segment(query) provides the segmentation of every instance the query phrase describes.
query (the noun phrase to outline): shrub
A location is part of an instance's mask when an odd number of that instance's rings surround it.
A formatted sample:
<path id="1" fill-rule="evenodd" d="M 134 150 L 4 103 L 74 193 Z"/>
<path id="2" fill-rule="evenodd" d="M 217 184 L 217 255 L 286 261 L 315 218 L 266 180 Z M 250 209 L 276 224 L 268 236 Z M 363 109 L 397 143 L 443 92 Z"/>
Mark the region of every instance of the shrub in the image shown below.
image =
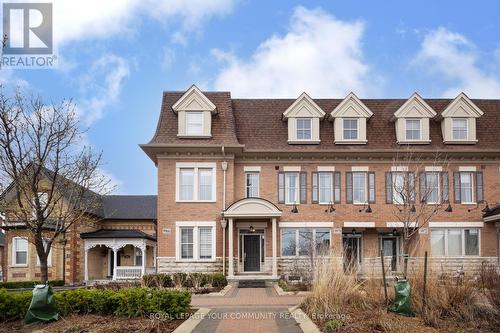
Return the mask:
<path id="1" fill-rule="evenodd" d="M 172 273 L 172 278 L 174 286 L 179 289 L 183 287 L 190 287 L 189 282 L 187 278 L 187 274 L 185 273 L 174 273 L 173 275 Z"/>
<path id="2" fill-rule="evenodd" d="M 490 304 L 494 309 L 500 316 L 500 274 L 494 264 L 484 264 L 482 267 L 480 276 L 482 285 L 483 291 L 487 298 Z"/>
<path id="3" fill-rule="evenodd" d="M 83 289 L 67 290 L 54 293 L 57 311 L 62 315 L 75 314 L 86 314 L 91 313 L 101 315 L 121 315 L 131 317 L 145 316 L 151 313 L 160 313 L 175 316 L 189 311 L 191 296 L 188 292 L 162 289 L 132 288 L 124 288 L 117 291 L 110 290 L 90 289 Z M 29 306 L 32 296 L 31 292 L 10 292 L 4 289 L 0 289 L 0 322 L 23 318 Z"/>
<path id="4" fill-rule="evenodd" d="M 12 289 L 23 288 L 32 288 L 36 285 L 42 283 L 39 281 L 17 281 L 15 282 L 0 282 L 0 288 Z M 64 286 L 64 281 L 62 280 L 52 280 L 54 281 L 49 281 L 49 285 L 53 286 Z"/>
<path id="5" fill-rule="evenodd" d="M 160 274 L 147 274 L 143 276 L 143 285 L 150 288 L 166 288 L 173 287 L 174 283 L 173 285 L 172 277 L 168 274 L 158 273 Z"/>
<path id="6" fill-rule="evenodd" d="M 203 286 L 206 281 L 207 280 L 205 275 L 201 273 L 190 273 L 189 275 L 189 279 L 192 287 L 196 289 L 198 289 Z"/>
<path id="7" fill-rule="evenodd" d="M 218 287 L 223 287 L 227 286 L 228 283 L 226 277 L 221 273 L 213 273 L 212 275 L 211 273 L 212 286 L 217 288 Z"/>
<path id="8" fill-rule="evenodd" d="M 342 325 L 342 321 L 335 319 L 331 320 L 326 321 L 324 326 L 326 331 L 329 332 L 334 332 L 338 330 L 339 330 Z"/>

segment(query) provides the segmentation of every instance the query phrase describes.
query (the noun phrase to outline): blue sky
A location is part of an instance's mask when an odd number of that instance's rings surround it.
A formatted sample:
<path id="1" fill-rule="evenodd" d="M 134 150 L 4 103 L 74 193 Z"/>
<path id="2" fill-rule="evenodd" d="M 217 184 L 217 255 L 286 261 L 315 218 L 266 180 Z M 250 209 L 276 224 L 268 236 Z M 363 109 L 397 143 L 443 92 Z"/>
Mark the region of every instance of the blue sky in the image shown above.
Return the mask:
<path id="1" fill-rule="evenodd" d="M 206 90 L 230 90 L 234 97 L 296 97 L 304 90 L 314 97 L 343 97 L 353 90 L 360 98 L 406 98 L 415 90 L 425 97 L 452 97 L 462 90 L 473 98 L 500 98 L 500 24 L 498 18 L 500 4 L 496 1 L 467 2 L 451 1 L 315 1 L 183 0 L 65 1 L 54 1 L 54 37 L 58 45 L 59 68 L 55 70 L 1 70 L 0 79 L 7 86 L 21 85 L 30 93 L 39 94 L 48 102 L 72 98 L 81 114 L 82 124 L 90 126 L 87 142 L 104 152 L 103 169 L 117 185 L 116 193 L 129 194 L 156 193 L 156 168 L 137 145 L 149 141 L 153 134 L 159 114 L 162 90 L 184 90 L 194 83 Z"/>

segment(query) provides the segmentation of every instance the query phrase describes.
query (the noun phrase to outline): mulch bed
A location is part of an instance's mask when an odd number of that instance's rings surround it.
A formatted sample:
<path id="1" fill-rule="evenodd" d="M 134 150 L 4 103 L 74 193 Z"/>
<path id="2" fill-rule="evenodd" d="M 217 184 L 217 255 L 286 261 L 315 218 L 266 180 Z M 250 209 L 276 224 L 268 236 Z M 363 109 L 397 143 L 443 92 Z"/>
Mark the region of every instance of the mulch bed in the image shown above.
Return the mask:
<path id="1" fill-rule="evenodd" d="M 57 321 L 45 324 L 35 324 L 27 326 L 23 326 L 22 322 L 18 321 L 0 324 L 0 332 L 32 332 L 37 331 L 40 333 L 44 332 L 65 333 L 108 333 L 112 332 L 125 333 L 142 333 L 171 332 L 175 330 L 184 320 L 173 320 L 167 321 L 159 320 L 155 320 L 147 318 L 133 318 L 110 316 L 88 315 L 69 315 L 71 316 L 62 317 Z"/>

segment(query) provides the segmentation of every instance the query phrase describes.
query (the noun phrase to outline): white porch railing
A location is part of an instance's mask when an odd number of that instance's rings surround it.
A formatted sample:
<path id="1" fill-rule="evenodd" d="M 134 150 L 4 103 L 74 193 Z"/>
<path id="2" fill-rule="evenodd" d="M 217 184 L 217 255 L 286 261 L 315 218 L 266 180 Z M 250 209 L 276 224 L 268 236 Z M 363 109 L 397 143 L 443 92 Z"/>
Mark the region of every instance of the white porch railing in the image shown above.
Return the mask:
<path id="1" fill-rule="evenodd" d="M 116 279 L 137 279 L 142 277 L 142 267 L 140 266 L 117 266 L 116 269 Z"/>

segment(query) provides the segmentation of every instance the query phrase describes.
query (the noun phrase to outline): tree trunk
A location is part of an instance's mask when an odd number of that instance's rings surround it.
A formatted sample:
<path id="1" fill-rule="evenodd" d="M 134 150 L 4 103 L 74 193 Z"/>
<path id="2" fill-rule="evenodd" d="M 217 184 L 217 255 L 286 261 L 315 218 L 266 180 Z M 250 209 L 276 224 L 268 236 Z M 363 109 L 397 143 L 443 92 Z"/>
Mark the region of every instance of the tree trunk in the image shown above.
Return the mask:
<path id="1" fill-rule="evenodd" d="M 403 256 L 404 260 L 403 265 L 403 276 L 405 280 L 407 278 L 408 268 L 409 250 L 409 243 L 410 239 L 404 239 L 403 243 L 403 252 L 404 250 Z"/>
<path id="2" fill-rule="evenodd" d="M 45 249 L 43 242 L 43 238 L 41 237 L 36 237 L 35 242 L 35 246 L 39 260 L 40 264 L 40 282 L 44 284 L 48 281 L 48 257 L 49 249 Z"/>

